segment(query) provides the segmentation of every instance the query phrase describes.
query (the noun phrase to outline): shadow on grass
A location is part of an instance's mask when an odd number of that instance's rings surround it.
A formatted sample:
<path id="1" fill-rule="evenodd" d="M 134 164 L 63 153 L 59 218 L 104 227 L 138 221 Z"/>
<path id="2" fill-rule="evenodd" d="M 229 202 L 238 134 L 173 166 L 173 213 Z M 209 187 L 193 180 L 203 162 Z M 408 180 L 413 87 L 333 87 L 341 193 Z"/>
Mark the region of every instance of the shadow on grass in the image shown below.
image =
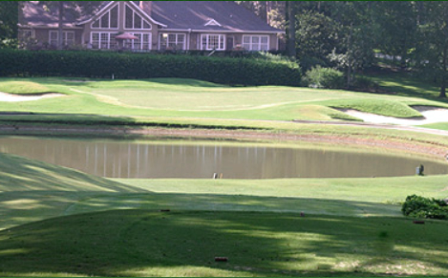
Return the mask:
<path id="1" fill-rule="evenodd" d="M 116 276 L 243 276 L 247 275 L 264 276 L 370 276 L 390 274 L 403 275 L 447 274 L 448 249 L 444 235 L 448 224 L 444 222 L 429 222 L 425 225 L 413 225 L 412 221 L 396 218 L 360 218 L 329 216 L 311 216 L 301 217 L 297 214 L 234 212 L 171 212 L 167 213 L 144 210 L 122 210 L 78 215 L 42 221 L 0 232 L 0 273 L 23 275 L 27 273 L 67 273 L 73 275 Z M 214 262 L 216 256 L 229 258 L 227 263 Z"/>
<path id="2" fill-rule="evenodd" d="M 411 73 L 405 72 L 394 72 L 389 71 L 385 72 L 377 72 L 369 76 L 379 83 L 380 87 L 385 89 L 390 92 L 394 93 L 401 96 L 411 97 L 415 97 L 429 100 L 441 102 L 445 104 L 448 103 L 448 99 L 438 97 L 440 92 L 440 87 L 435 84 L 430 84 L 430 82 L 422 80 L 417 77 L 411 75 Z"/>
<path id="3" fill-rule="evenodd" d="M 211 82 L 193 79 L 177 78 L 152 78 L 154 79 L 150 79 L 138 80 L 141 81 L 145 81 L 167 85 L 178 85 L 192 87 L 217 88 L 228 87 L 228 86 Z"/>

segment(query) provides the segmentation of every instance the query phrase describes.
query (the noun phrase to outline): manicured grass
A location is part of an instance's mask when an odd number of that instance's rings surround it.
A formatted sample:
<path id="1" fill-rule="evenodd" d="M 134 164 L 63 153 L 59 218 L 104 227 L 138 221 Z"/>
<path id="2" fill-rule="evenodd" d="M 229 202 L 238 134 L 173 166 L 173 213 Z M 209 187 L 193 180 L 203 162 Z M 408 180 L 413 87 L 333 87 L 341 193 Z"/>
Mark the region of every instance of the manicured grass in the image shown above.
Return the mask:
<path id="1" fill-rule="evenodd" d="M 0 82 L 0 92 L 2 92 L 12 94 L 28 95 L 37 94 L 41 94 L 50 93 L 51 91 L 49 88 L 44 85 L 37 82 L 29 81 L 22 81 L 19 80 L 15 81 L 8 81 Z"/>
<path id="2" fill-rule="evenodd" d="M 310 215 L 249 212 L 215 212 L 173 211 L 168 213 L 146 210 L 121 210 L 77 215 L 38 222 L 0 232 L 0 276 L 14 275 L 29 276 L 36 273 L 40 276 L 60 274 L 90 276 L 251 276 L 348 276 L 419 275 L 444 276 L 448 274 L 446 260 L 448 253 L 446 238 L 442 236 L 448 227 L 448 222 L 427 221 L 425 225 L 415 225 L 409 220 L 385 217 L 379 218 L 371 217 L 365 218 L 317 215 Z M 214 257 L 227 257 L 229 262 L 215 262 Z"/>
<path id="3" fill-rule="evenodd" d="M 397 275 L 448 275 L 445 261 L 448 254 L 443 235 L 448 223 L 441 221 L 427 221 L 425 225 L 417 225 L 400 215 L 400 202 L 409 194 L 440 198 L 445 194 L 447 176 L 437 176 L 397 178 L 344 179 L 224 180 L 109 180 L 90 176 L 69 169 L 9 155 L 1 155 L 0 160 L 3 171 L 1 177 L 0 210 L 3 216 L 0 225 L 0 271 L 0 276 L 244 276 L 369 276 L 390 274 Z M 228 263 L 215 263 L 214 258 L 219 256 L 228 257 Z M 170 208 L 170 212 L 159 212 Z"/>
<path id="4" fill-rule="evenodd" d="M 409 195 L 415 194 L 427 197 L 445 198 L 448 176 L 354 179 L 217 180 L 111 180 L 87 175 L 73 170 L 5 154 L 0 155 L 0 276 L 302 276 L 354 276 L 415 275 L 448 276 L 446 237 L 447 221 L 426 221 L 424 225 L 416 225 L 400 214 L 400 203 Z M 102 126 L 157 125 L 182 127 L 258 129 L 284 133 L 346 136 L 352 139 L 385 139 L 404 144 L 412 140 L 414 145 L 447 147 L 447 137 L 399 131 L 323 125 L 292 124 L 291 119 L 314 120 L 357 120 L 346 116 L 332 107 L 351 108 L 401 117 L 417 116 L 407 105 L 448 106 L 436 99 L 421 100 L 416 95 L 398 96 L 381 96 L 341 91 L 280 87 L 232 88 L 195 80 L 165 79 L 136 81 L 70 80 L 59 78 L 30 79 L 0 79 L 0 84 L 26 81 L 31 88 L 43 86 L 53 92 L 65 93 L 65 97 L 22 103 L 0 103 L 0 110 L 4 112 L 30 112 L 38 114 L 1 116 L 1 123 L 36 125 Z M 229 257 L 229 262 L 221 263 L 213 261 L 216 256 Z"/>
<path id="5" fill-rule="evenodd" d="M 9 84 L 20 81 L 46 86 L 52 91 L 63 93 L 69 96 L 19 104 L 10 103 L 6 104 L 0 103 L 0 111 L 22 111 L 39 113 L 76 114 L 90 114 L 114 116 L 139 117 L 178 117 L 195 119 L 208 118 L 262 120 L 274 120 L 289 121 L 294 119 L 311 120 L 330 120 L 335 119 L 356 120 L 331 108 L 335 107 L 346 108 L 353 108 L 367 112 L 373 112 L 389 116 L 404 117 L 413 117 L 421 115 L 407 105 L 415 105 L 448 106 L 439 102 L 406 97 L 383 95 L 380 99 L 377 95 L 336 90 L 328 90 L 274 86 L 233 88 L 195 80 L 173 79 L 162 79 L 131 81 L 108 81 L 100 80 L 79 82 L 58 78 L 9 79 L 1 78 L 0 83 L 0 90 L 3 84 Z"/>

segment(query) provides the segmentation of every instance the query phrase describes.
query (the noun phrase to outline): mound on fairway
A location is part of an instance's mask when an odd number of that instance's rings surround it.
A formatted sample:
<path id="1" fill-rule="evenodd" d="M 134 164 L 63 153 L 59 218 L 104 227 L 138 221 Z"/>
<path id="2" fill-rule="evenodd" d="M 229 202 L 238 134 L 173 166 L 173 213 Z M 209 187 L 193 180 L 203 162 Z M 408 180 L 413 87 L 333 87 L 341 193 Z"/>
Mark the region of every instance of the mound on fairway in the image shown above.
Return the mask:
<path id="1" fill-rule="evenodd" d="M 16 156 L 0 153 L 0 192 L 33 191 L 91 191 L 126 192 L 141 192 L 142 190 L 135 188 L 131 186 L 127 186 L 98 177 L 91 176 L 75 170 L 45 163 Z"/>
<path id="2" fill-rule="evenodd" d="M 40 95 L 50 93 L 52 93 L 51 89 L 42 84 L 36 83 L 38 82 L 26 81 L 6 81 L 0 83 L 0 92 L 9 93 L 9 94 L 32 95 Z"/>
<path id="3" fill-rule="evenodd" d="M 448 227 L 447 222 L 428 222 L 424 225 L 414 225 L 410 220 L 391 218 L 364 218 L 313 216 L 302 217 L 298 214 L 205 212 L 162 212 L 139 210 L 125 210 L 69 216 L 30 224 L 0 232 L 0 276 L 57 275 L 132 276 L 287 276 L 355 276 L 398 275 L 430 275 L 447 276 L 446 260 L 448 251 L 443 235 Z M 215 257 L 226 257 L 228 262 L 216 262 Z"/>

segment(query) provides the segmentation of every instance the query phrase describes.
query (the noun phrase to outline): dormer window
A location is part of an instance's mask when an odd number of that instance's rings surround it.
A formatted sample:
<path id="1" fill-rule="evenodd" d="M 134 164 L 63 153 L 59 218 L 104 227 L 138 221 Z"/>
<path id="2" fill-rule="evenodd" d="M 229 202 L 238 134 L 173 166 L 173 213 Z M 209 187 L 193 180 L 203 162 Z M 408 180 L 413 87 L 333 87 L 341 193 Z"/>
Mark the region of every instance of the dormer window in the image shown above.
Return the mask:
<path id="1" fill-rule="evenodd" d="M 214 19 L 210 19 L 204 26 L 223 26 L 215 20 Z"/>

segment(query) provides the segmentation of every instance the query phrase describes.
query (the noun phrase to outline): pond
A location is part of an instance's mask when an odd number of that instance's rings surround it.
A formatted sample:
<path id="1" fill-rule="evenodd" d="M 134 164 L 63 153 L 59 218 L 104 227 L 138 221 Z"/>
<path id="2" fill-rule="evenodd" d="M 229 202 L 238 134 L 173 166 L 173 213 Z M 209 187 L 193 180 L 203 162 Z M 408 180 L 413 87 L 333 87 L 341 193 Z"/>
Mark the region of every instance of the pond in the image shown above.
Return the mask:
<path id="1" fill-rule="evenodd" d="M 267 179 L 290 178 L 330 178 L 353 177 L 386 177 L 415 175 L 417 167 L 422 163 L 425 167 L 425 174 L 429 175 L 448 174 L 448 163 L 410 156 L 347 151 L 336 151 L 314 148 L 270 147 L 269 144 L 257 145 L 247 143 L 233 144 L 219 142 L 171 141 L 150 140 L 144 141 L 133 141 L 97 139 L 81 140 L 54 138 L 20 137 L 0 137 L 0 151 L 76 169 L 86 173 L 109 178 L 131 178 L 136 179 L 159 178 L 212 178 L 216 172 L 218 177 L 229 179 Z"/>

